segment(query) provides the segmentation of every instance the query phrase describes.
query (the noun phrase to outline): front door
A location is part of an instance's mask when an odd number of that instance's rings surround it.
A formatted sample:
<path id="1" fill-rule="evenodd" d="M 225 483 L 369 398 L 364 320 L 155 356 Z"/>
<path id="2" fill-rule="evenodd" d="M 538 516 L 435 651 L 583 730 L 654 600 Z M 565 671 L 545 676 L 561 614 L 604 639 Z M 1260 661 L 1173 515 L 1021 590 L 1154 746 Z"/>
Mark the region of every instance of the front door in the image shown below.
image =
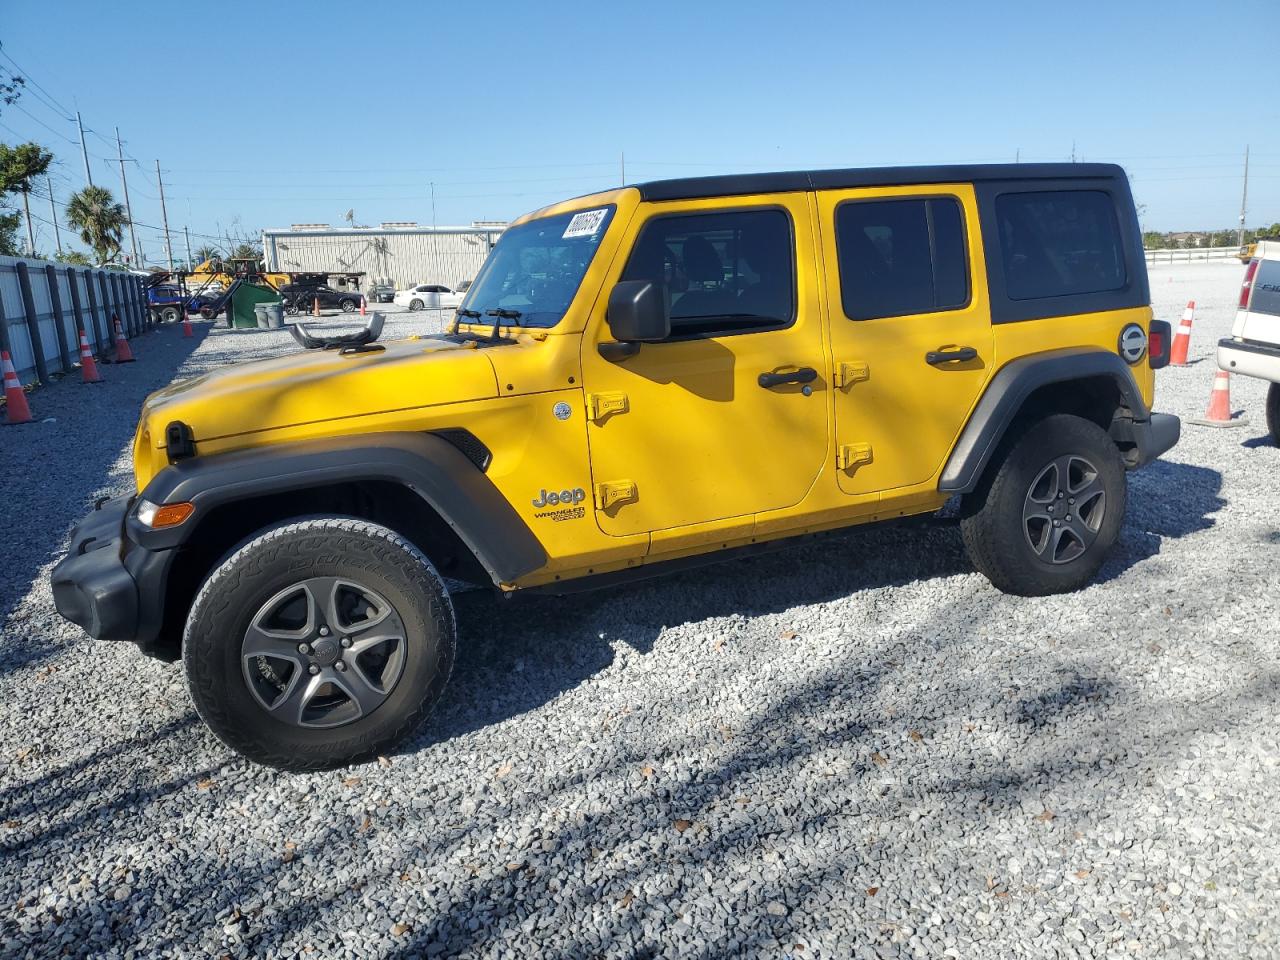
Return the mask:
<path id="1" fill-rule="evenodd" d="M 788 507 L 801 501 L 822 469 L 827 443 L 828 374 L 824 354 L 817 278 L 812 255 L 812 216 L 808 195 L 799 192 L 749 202 L 721 199 L 667 203 L 640 208 L 622 249 L 632 251 L 615 264 L 594 312 L 582 355 L 597 522 L 606 534 L 620 536 L 649 532 L 675 546 L 684 527 L 718 520 L 717 530 L 748 530 L 755 513 Z M 600 355 L 598 344 L 611 342 L 605 314 L 609 288 L 618 280 L 652 280 L 663 285 L 670 307 L 672 331 L 669 341 L 643 344 L 635 355 L 611 360 Z"/>
<path id="2" fill-rule="evenodd" d="M 946 187 L 844 190 L 817 194 L 831 320 L 837 473 L 840 488 L 848 494 L 885 493 L 930 482 L 936 476 L 992 371 L 993 343 L 977 208 L 971 185 Z"/>

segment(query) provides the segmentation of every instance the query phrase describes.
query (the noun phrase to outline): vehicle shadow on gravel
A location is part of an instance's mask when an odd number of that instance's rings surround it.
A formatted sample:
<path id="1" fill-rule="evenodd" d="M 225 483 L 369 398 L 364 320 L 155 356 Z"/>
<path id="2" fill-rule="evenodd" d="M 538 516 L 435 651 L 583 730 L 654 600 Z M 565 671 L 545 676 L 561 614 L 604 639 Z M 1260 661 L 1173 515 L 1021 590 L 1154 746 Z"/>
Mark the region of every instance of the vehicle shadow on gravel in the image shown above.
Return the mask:
<path id="1" fill-rule="evenodd" d="M 540 933 L 573 931 L 556 945 L 559 956 L 652 956 L 672 954 L 684 910 L 702 913 L 698 942 L 684 945 L 679 955 L 704 958 L 789 952 L 787 946 L 807 939 L 802 928 L 821 929 L 833 889 L 866 906 L 866 944 L 893 944 L 897 923 L 876 924 L 884 909 L 870 897 L 900 869 L 922 891 L 920 877 L 965 877 L 972 892 L 948 902 L 948 909 L 989 909 L 994 897 L 1022 893 L 997 853 L 976 841 L 959 860 L 928 860 L 929 838 L 966 835 L 977 841 L 1015 821 L 1048 846 L 1070 846 L 1077 823 L 1070 814 L 1044 816 L 1059 789 L 1080 810 L 1108 808 L 1137 759 L 1150 770 L 1175 761 L 1185 741 L 1208 730 L 1229 730 L 1244 717 L 1269 708 L 1280 674 L 1274 671 L 1242 678 L 1226 695 L 1181 702 L 1143 696 L 1084 657 L 1074 669 L 1027 663 L 1017 677 L 982 671 L 951 676 L 924 701 L 903 705 L 895 684 L 899 655 L 878 649 L 867 664 L 836 663 L 780 695 L 718 749 L 682 741 L 655 756 L 621 738 L 588 769 L 564 770 L 527 808 L 503 808 L 499 823 L 520 823 L 535 806 L 570 809 L 579 786 L 635 770 L 631 792 L 542 834 L 541 850 L 507 851 L 452 892 L 445 908 L 420 918 L 407 942 L 388 955 L 400 957 L 536 947 Z M 977 645 L 985 610 L 978 604 L 973 611 L 939 610 L 918 632 L 935 641 L 930 657 Z M 861 825 L 865 843 L 835 848 L 817 846 L 814 837 L 847 828 L 850 820 Z M 707 907 L 697 902 L 706 875 L 724 878 L 729 899 Z M 796 798 L 795 810 L 753 802 L 767 784 Z M 682 778 L 664 774 L 682 752 L 707 758 Z M 488 828 L 482 821 L 448 839 L 449 848 L 470 844 Z M 808 724 L 825 710 L 820 733 Z M 923 919 L 938 901 L 917 905 Z M 985 718 L 985 733 L 968 721 Z M 1017 758 L 1004 759 L 1014 743 Z"/>
<path id="2" fill-rule="evenodd" d="M 140 406 L 148 394 L 167 385 L 209 334 L 209 324 L 197 323 L 194 337 L 183 338 L 180 327 L 166 327 L 133 339 L 136 363 L 103 366 L 104 384 L 84 385 L 76 380 L 76 372 L 34 391 L 29 398 L 36 422 L 7 430 L 0 451 L 0 472 L 6 492 L 6 560 L 0 572 L 0 672 L 40 663 L 61 648 L 60 637 L 82 636 L 78 628 L 58 623 L 56 630 L 48 627 L 53 613 L 48 587 L 41 584 L 50 564 L 62 558 L 71 529 L 93 506 L 95 499 L 129 492 L 132 481 L 130 452 Z"/>
<path id="3" fill-rule="evenodd" d="M 619 640 L 646 655 L 665 627 L 732 615 L 748 619 L 781 614 L 795 607 L 826 603 L 842 597 L 975 572 L 964 551 L 957 524 L 950 521 L 924 520 L 859 528 L 748 559 L 733 560 L 615 588 L 558 598 L 498 602 L 488 590 L 455 596 L 460 635 L 454 675 L 434 718 L 404 750 L 411 753 L 432 743 L 496 724 L 541 706 L 608 667 L 614 660 L 612 641 Z M 1206 468 L 1160 460 L 1129 476 L 1128 511 L 1120 539 L 1096 581 L 1108 582 L 1159 553 L 1162 541 L 1210 529 L 1226 501 L 1219 497 L 1221 473 Z M 974 590 L 994 590 L 983 580 L 974 581 Z M 610 625 L 603 634 L 595 624 Z"/>
<path id="4" fill-rule="evenodd" d="M 1219 471 L 1204 467 L 1164 460 L 1157 460 L 1142 469 L 1130 474 L 1125 522 L 1119 540 L 1097 578 L 1099 583 L 1113 580 L 1132 567 L 1157 555 L 1164 539 L 1175 539 L 1211 529 L 1215 524 L 1214 516 L 1228 504 L 1220 495 L 1223 481 Z"/>

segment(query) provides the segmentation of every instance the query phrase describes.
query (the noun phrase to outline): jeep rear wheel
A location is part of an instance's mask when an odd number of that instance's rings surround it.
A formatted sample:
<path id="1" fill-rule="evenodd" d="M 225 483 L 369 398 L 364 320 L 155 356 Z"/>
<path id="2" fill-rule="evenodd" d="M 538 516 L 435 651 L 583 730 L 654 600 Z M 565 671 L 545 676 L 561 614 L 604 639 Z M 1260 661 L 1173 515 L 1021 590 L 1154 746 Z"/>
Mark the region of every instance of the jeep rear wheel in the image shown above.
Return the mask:
<path id="1" fill-rule="evenodd" d="M 241 546 L 214 571 L 198 593 L 189 615 L 183 643 L 183 658 L 191 691 L 201 717 L 219 738 L 249 759 L 285 770 L 316 770 L 358 762 L 386 752 L 416 729 L 440 697 L 453 665 L 456 633 L 452 606 L 441 579 L 423 553 L 390 529 L 358 519 L 327 517 L 294 522 L 263 532 Z"/>
<path id="2" fill-rule="evenodd" d="M 1124 515 L 1127 489 L 1124 466 L 1118 450 L 1106 432 L 1092 422 L 1071 415 L 1053 415 L 1025 428 L 1011 444 L 1006 445 L 1003 460 L 990 465 L 983 482 L 967 504 L 960 526 L 970 561 L 1000 590 L 1017 595 L 1036 596 L 1078 590 L 1096 575 L 1119 532 Z"/>

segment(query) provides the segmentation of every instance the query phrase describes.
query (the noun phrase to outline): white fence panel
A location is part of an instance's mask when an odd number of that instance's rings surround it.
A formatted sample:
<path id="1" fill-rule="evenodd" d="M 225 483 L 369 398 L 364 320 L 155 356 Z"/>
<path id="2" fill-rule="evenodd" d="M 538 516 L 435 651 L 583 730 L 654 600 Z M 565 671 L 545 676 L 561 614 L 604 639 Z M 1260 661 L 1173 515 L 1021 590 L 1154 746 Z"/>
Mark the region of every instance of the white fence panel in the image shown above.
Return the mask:
<path id="1" fill-rule="evenodd" d="M 1197 247 L 1144 250 L 1145 258 L 1148 263 L 1162 263 L 1185 262 L 1204 260 L 1225 260 L 1237 257 L 1240 248 L 1236 246 L 1222 246 L 1218 247 Z"/>
<path id="2" fill-rule="evenodd" d="M 79 330 L 83 328 L 93 351 L 100 354 L 111 348 L 113 340 L 111 317 L 117 315 L 127 336 L 133 336 L 152 326 L 140 277 L 129 273 L 77 267 L 23 258 L 0 257 L 0 349 L 8 350 L 21 381 L 32 382 L 54 374 L 73 371 L 78 360 Z M 79 318 L 76 310 L 78 296 Z"/>

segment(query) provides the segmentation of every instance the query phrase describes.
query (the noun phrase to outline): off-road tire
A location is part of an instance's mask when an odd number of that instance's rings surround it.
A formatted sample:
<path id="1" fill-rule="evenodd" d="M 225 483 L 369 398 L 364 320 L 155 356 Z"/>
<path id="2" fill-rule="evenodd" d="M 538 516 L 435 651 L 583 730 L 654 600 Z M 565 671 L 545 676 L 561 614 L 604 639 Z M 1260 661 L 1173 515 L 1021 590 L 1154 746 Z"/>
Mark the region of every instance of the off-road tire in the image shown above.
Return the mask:
<path id="1" fill-rule="evenodd" d="M 189 686 L 199 715 L 223 742 L 252 761 L 287 770 L 306 772 L 362 762 L 390 751 L 422 723 L 441 696 L 455 660 L 456 628 L 452 603 L 438 573 L 419 549 L 389 528 L 351 517 L 318 517 L 294 521 L 260 532 L 231 552 L 202 585 L 191 608 L 184 633 L 182 655 Z M 339 726 L 319 729 L 286 722 L 271 714 L 251 692 L 241 668 L 242 642 L 246 630 L 264 602 L 292 584 L 311 576 L 353 578 L 385 596 L 404 625 L 405 639 L 403 666 L 396 682 L 377 709 Z"/>
<path id="2" fill-rule="evenodd" d="M 1000 445 L 976 491 L 966 497 L 960 527 L 970 562 L 1002 592 L 1023 596 L 1040 596 L 1077 590 L 1093 580 L 1118 536 L 1123 521 L 1127 490 L 1124 464 L 1117 448 L 1106 432 L 1093 422 L 1072 415 L 1056 414 L 1024 426 Z M 1095 537 L 1078 557 L 1059 563 L 1048 562 L 1035 552 L 1027 532 L 1023 513 L 1033 484 L 1050 463 L 1062 456 L 1082 457 L 1095 467 L 1105 496 L 1104 509 Z"/>
<path id="3" fill-rule="evenodd" d="M 1273 383 L 1269 385 L 1266 403 L 1266 417 L 1268 429 L 1273 442 L 1280 446 L 1280 383 Z"/>

